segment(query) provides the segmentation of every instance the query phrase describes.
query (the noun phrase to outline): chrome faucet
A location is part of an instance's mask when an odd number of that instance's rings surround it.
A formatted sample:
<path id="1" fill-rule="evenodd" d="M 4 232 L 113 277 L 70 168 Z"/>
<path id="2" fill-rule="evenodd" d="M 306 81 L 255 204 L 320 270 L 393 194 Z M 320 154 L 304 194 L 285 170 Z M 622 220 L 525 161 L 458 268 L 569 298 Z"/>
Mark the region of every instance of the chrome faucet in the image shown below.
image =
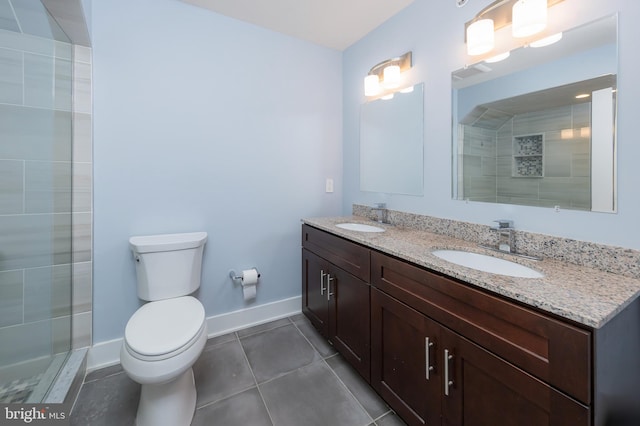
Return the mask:
<path id="1" fill-rule="evenodd" d="M 386 203 L 375 203 L 371 210 L 375 212 L 377 216 L 376 218 L 377 222 L 382 223 L 388 223 L 387 214 L 387 208 Z"/>
<path id="2" fill-rule="evenodd" d="M 491 229 L 498 232 L 498 250 L 503 252 L 512 253 L 515 251 L 514 242 L 514 233 L 513 235 L 514 228 L 512 220 L 506 220 L 502 219 L 493 221 L 499 224 Z"/>

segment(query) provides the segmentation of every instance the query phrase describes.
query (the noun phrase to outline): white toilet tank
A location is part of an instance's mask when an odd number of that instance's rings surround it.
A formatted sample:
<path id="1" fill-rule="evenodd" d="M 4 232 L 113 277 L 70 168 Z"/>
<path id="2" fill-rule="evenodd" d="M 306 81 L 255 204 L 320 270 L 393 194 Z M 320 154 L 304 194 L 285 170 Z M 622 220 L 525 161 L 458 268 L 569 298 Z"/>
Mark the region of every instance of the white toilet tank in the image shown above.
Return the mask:
<path id="1" fill-rule="evenodd" d="M 131 237 L 129 241 L 136 263 L 138 298 L 148 301 L 153 301 L 189 295 L 199 288 L 201 280 L 202 258 L 204 246 L 207 240 L 207 232 L 195 232 L 193 233 L 171 234 Z"/>

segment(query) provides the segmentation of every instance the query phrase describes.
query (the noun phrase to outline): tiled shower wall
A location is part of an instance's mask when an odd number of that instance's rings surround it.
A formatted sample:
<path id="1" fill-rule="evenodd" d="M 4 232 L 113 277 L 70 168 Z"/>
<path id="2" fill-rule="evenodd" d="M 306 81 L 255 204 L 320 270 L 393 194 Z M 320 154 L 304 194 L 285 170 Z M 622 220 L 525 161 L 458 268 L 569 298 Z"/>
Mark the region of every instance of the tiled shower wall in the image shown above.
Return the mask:
<path id="1" fill-rule="evenodd" d="M 92 122 L 92 49 L 84 46 L 74 45 L 73 84 L 73 145 L 72 158 L 73 200 L 72 205 L 73 217 L 72 300 L 72 349 L 91 346 L 92 342 L 92 253 L 93 212 L 92 181 L 93 177 Z"/>
<path id="2" fill-rule="evenodd" d="M 91 275 L 92 263 L 91 240 L 92 205 L 91 94 L 91 49 L 3 30 L 0 34 L 0 156 L 0 339 L 0 357 L 5 365 L 24 361 L 25 352 L 32 358 L 42 357 L 89 345 L 91 341 Z M 72 147 L 69 143 L 72 133 L 75 139 Z M 70 94 L 72 84 L 75 93 L 72 100 Z M 70 228 L 73 232 L 73 242 L 69 237 Z M 69 189 L 72 180 L 74 189 L 72 194 Z M 68 334 L 72 326 L 72 339 Z"/>
<path id="3" fill-rule="evenodd" d="M 590 210 L 590 171 L 590 102 L 581 104 L 516 115 L 496 131 L 464 125 L 464 198 L 475 201 L 487 201 L 548 207 L 559 206 L 565 208 Z M 513 136 L 544 133 L 544 178 L 512 177 L 513 147 Z"/>

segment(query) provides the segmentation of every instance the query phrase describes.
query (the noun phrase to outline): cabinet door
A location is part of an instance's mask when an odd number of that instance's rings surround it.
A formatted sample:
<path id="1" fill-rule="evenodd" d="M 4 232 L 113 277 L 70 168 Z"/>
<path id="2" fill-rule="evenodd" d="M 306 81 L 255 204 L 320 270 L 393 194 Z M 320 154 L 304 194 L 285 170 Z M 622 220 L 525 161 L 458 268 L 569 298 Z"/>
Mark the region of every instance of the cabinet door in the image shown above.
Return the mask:
<path id="1" fill-rule="evenodd" d="M 369 382 L 370 378 L 370 289 L 368 284 L 345 271 L 332 265 L 329 275 L 326 280 L 330 297 L 329 310 L 329 336 L 335 347 L 356 370 Z"/>
<path id="2" fill-rule="evenodd" d="M 590 424 L 590 414 L 588 408 L 520 369 L 453 332 L 443 328 L 441 338 L 441 352 L 439 356 L 443 363 L 442 381 L 443 387 L 442 411 L 443 415 L 443 425 L 452 426 L 568 426 L 586 426 Z"/>
<path id="3" fill-rule="evenodd" d="M 315 327 L 325 338 L 329 338 L 329 324 L 328 305 L 326 291 L 326 275 L 329 270 L 329 263 L 325 260 L 303 248 L 302 253 L 302 294 L 303 304 L 302 308 L 303 312 Z"/>
<path id="4" fill-rule="evenodd" d="M 408 425 L 440 425 L 441 399 L 442 392 L 441 367 L 436 358 L 441 348 L 439 340 L 441 326 L 404 304 L 373 288 L 371 288 L 371 346 L 371 384 Z"/>

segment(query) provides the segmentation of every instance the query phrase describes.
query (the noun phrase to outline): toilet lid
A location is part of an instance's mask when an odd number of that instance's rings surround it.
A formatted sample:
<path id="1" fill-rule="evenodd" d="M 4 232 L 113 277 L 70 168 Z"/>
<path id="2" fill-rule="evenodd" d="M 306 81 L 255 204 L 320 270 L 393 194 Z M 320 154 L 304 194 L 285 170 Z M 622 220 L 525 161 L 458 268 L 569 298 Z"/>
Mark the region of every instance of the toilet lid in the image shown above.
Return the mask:
<path id="1" fill-rule="evenodd" d="M 129 347 L 140 355 L 157 356 L 169 353 L 179 349 L 187 344 L 200 330 L 205 320 L 205 313 L 202 305 L 196 298 L 189 296 L 150 302 L 144 305 L 135 312 L 128 322 L 125 331 L 125 340 Z"/>

